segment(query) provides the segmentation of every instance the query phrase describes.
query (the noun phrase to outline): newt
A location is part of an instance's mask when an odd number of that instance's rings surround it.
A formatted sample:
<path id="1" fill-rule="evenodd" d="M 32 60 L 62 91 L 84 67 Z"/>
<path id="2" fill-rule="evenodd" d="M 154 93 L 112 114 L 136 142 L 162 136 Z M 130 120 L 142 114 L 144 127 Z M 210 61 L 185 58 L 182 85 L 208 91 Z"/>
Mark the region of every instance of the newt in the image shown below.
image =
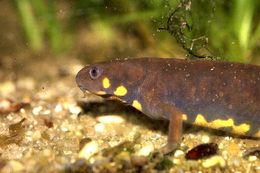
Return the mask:
<path id="1" fill-rule="evenodd" d="M 151 118 L 158 119 L 169 120 L 168 135 L 168 139 L 167 144 L 161 149 L 165 154 L 176 149 L 181 140 L 183 122 L 225 131 L 244 136 L 260 138 L 260 66 L 238 63 L 208 60 L 186 60 L 170 58 L 140 58 L 136 59 L 117 60 L 89 65 L 80 70 L 76 76 L 76 83 L 82 91 L 87 91 L 106 98 L 116 99 L 134 107 Z"/>

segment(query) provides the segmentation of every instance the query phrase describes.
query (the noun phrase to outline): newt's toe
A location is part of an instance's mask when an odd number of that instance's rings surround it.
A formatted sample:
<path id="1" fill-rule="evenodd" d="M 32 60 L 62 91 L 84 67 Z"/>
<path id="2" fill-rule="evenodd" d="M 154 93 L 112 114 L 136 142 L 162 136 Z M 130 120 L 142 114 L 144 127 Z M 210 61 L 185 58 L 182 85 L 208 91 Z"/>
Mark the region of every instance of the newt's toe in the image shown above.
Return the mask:
<path id="1" fill-rule="evenodd" d="M 164 154 L 168 154 L 176 150 L 179 146 L 179 144 L 175 143 L 171 144 L 169 143 L 167 144 L 160 149 L 159 151 Z"/>

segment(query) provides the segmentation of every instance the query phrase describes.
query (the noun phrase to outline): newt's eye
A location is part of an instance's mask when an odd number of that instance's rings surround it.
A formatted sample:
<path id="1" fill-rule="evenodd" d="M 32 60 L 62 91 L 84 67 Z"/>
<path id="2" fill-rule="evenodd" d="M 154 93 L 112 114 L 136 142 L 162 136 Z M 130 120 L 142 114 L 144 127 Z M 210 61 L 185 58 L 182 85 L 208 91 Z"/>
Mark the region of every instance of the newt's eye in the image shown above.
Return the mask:
<path id="1" fill-rule="evenodd" d="M 99 68 L 95 66 L 93 67 L 91 67 L 89 71 L 89 76 L 90 74 L 91 79 L 93 79 L 93 80 L 98 78 L 102 73 L 102 69 Z"/>

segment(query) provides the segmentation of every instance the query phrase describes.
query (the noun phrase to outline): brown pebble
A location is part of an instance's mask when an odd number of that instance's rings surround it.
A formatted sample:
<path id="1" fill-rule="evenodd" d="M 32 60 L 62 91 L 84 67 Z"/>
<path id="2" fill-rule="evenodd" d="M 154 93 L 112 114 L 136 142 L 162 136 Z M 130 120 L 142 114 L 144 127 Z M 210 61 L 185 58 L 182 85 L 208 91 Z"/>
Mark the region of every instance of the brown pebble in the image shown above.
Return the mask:
<path id="1" fill-rule="evenodd" d="M 143 156 L 134 155 L 132 156 L 131 157 L 131 163 L 135 166 L 141 166 L 145 165 L 148 161 L 147 157 Z"/>
<path id="2" fill-rule="evenodd" d="M 49 128 L 53 128 L 53 124 L 52 120 L 48 119 L 44 119 L 44 123 L 46 127 L 47 126 Z"/>
<path id="3" fill-rule="evenodd" d="M 185 156 L 186 159 L 191 160 L 196 160 L 211 156 L 216 154 L 218 150 L 218 145 L 214 143 L 204 143 L 206 144 L 201 144 L 188 151 L 186 155 Z"/>

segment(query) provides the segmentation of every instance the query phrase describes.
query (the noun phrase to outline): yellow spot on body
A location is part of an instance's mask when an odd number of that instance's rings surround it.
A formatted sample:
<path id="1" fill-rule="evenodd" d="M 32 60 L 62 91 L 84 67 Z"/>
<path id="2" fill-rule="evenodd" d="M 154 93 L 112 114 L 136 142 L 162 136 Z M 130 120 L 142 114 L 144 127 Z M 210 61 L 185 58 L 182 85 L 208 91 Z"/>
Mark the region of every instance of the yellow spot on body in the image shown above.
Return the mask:
<path id="1" fill-rule="evenodd" d="M 233 133 L 244 135 L 246 135 L 244 134 L 250 130 L 250 125 L 245 123 L 241 124 L 236 126 L 235 124 L 233 127 Z"/>
<path id="2" fill-rule="evenodd" d="M 256 137 L 260 138 L 260 130 L 253 136 Z"/>
<path id="3" fill-rule="evenodd" d="M 206 120 L 203 115 L 199 114 L 198 114 L 194 122 L 194 124 L 201 126 L 208 126 L 208 122 Z"/>
<path id="4" fill-rule="evenodd" d="M 110 80 L 109 79 L 105 77 L 102 82 L 103 86 L 103 88 L 107 89 L 108 88 L 110 87 Z"/>
<path id="5" fill-rule="evenodd" d="M 142 106 L 140 102 L 136 100 L 134 100 L 132 104 L 132 106 L 136 108 L 137 110 L 142 111 Z"/>
<path id="6" fill-rule="evenodd" d="M 222 128 L 228 127 L 232 128 L 232 132 L 238 134 L 243 135 L 250 130 L 250 125 L 249 125 L 245 123 L 239 125 L 235 125 L 234 120 L 230 118 L 230 119 L 225 120 L 219 119 L 217 119 L 211 122 L 207 122 L 207 121 L 202 114 L 198 114 L 194 122 L 194 124 L 201 126 L 217 129 Z"/>
<path id="7" fill-rule="evenodd" d="M 118 96 L 125 96 L 127 93 L 127 89 L 123 86 L 119 86 L 119 88 L 118 86 L 114 92 L 115 95 Z"/>
<path id="8" fill-rule="evenodd" d="M 182 119 L 183 121 L 187 121 L 187 119 L 188 119 L 186 114 L 182 114 Z"/>
<path id="9" fill-rule="evenodd" d="M 229 127 L 234 126 L 234 121 L 231 119 L 224 120 L 220 119 L 216 119 L 218 120 L 215 120 L 209 123 L 212 124 L 213 127 L 217 129 L 220 128 L 225 127 Z"/>
<path id="10" fill-rule="evenodd" d="M 107 93 L 104 91 L 97 91 L 96 94 L 99 95 L 105 95 Z"/>

